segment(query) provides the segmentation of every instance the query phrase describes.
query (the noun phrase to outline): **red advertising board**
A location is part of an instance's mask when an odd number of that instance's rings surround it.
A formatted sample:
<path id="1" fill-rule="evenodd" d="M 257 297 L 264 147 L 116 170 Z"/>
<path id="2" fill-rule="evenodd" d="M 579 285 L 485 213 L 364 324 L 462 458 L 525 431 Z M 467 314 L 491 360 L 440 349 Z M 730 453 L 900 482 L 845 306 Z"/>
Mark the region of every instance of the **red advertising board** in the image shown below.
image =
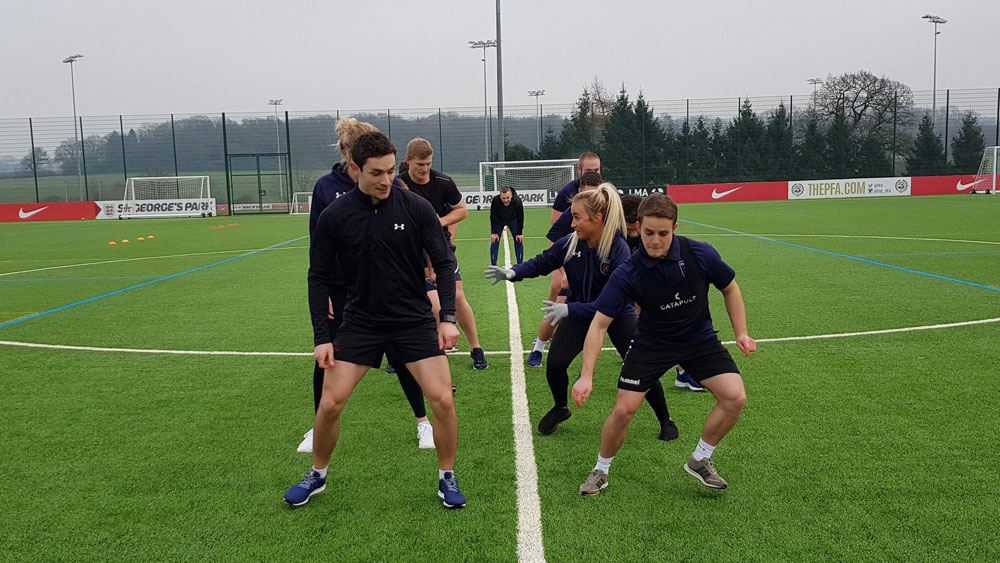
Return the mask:
<path id="1" fill-rule="evenodd" d="M 912 195 L 925 195 L 948 194 L 970 193 L 975 189 L 981 191 L 985 188 L 981 185 L 983 181 L 977 183 L 975 180 L 975 175 L 948 175 L 944 176 L 936 176 L 912 177 Z"/>
<path id="2" fill-rule="evenodd" d="M 788 196 L 788 182 L 747 182 L 739 183 L 700 184 L 690 185 L 670 185 L 666 192 L 678 203 L 710 202 L 717 201 L 747 201 L 770 200 L 786 200 Z"/>
<path id="3" fill-rule="evenodd" d="M 54 202 L 7 204 L 0 204 L 0 222 L 48 221 L 55 220 L 68 220 L 95 219 L 101 209 L 92 201 L 84 201 L 82 202 Z"/>

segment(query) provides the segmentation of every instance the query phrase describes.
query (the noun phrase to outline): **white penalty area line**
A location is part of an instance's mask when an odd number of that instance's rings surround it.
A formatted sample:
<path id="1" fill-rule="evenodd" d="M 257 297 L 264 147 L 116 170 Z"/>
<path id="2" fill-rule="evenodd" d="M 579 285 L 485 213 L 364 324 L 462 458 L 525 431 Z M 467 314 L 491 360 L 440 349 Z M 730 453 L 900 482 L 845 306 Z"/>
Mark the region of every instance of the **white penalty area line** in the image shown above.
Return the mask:
<path id="1" fill-rule="evenodd" d="M 506 281 L 509 327 L 511 388 L 512 396 L 516 475 L 517 481 L 518 529 L 517 549 L 519 562 L 545 562 L 542 531 L 540 497 L 538 491 L 538 479 L 526 387 L 524 367 L 524 349 L 521 341 L 520 322 L 515 290 L 512 282 Z M 503 234 L 505 268 L 511 269 L 510 238 L 505 230 Z"/>
<path id="2" fill-rule="evenodd" d="M 163 349 L 144 349 L 64 345 L 0 340 L 0 346 L 5 346 L 57 350 L 148 354 L 223 356 L 269 357 L 313 357 L 312 352 L 252 351 L 179 350 Z M 754 339 L 759 343 L 773 343 L 854 337 L 943 329 L 994 323 L 1000 322 L 1000 317 L 960 322 L 855 332 Z M 523 378 L 524 374 L 523 356 L 526 352 L 520 342 L 519 323 L 516 328 L 517 342 L 513 339 L 515 332 L 513 325 L 511 332 L 511 350 L 485 351 L 486 355 L 510 355 L 512 359 L 512 373 L 518 357 L 520 360 L 521 386 L 524 390 Z M 465 355 L 467 351 L 449 352 L 448 355 Z M 726 345 L 735 344 L 735 341 L 724 341 Z M 606 351 L 616 350 L 610 347 L 602 349 Z M 511 310 L 516 313 L 516 302 Z M 530 424 L 528 430 L 530 435 Z"/>
<path id="3" fill-rule="evenodd" d="M 224 254 L 238 254 L 263 249 L 238 249 L 234 250 L 212 251 L 205 252 L 176 254 L 170 255 L 161 255 L 120 259 L 70 264 L 7 272 L 0 272 L 0 277 L 51 270 L 90 266 L 117 263 L 152 260 L 174 258 L 211 255 Z M 276 250 L 309 248 L 306 246 L 287 246 L 285 247 L 277 247 L 263 250 L 269 251 Z"/>

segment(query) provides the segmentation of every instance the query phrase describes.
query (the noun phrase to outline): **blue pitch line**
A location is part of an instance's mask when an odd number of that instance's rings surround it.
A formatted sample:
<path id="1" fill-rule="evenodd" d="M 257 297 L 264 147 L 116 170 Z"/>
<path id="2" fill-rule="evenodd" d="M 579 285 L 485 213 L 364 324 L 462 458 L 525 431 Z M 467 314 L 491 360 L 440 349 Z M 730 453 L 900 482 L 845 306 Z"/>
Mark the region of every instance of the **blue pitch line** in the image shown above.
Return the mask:
<path id="1" fill-rule="evenodd" d="M 2 328 L 73 307 L 142 287 L 226 263 L 253 255 L 299 241 L 309 237 L 306 235 L 294 239 L 216 262 L 180 272 L 161 277 L 135 285 L 79 301 L 10 321 L 0 324 L 0 328 Z"/>
<path id="2" fill-rule="evenodd" d="M 765 241 L 772 242 L 797 248 L 854 260 L 874 265 L 886 267 L 902 271 L 981 288 L 990 290 L 1000 292 L 1000 288 L 936 274 L 871 260 L 852 255 L 844 254 L 797 244 L 771 238 L 755 235 L 734 230 L 695 222 L 687 220 L 680 220 L 682 222 L 741 235 L 747 237 Z"/>
<path id="3" fill-rule="evenodd" d="M 145 279 L 162 277 L 158 275 L 147 275 L 145 276 L 122 276 L 100 277 L 78 277 L 56 278 L 36 278 L 14 279 L 0 279 L 0 283 L 34 282 L 67 281 L 83 281 L 106 280 L 129 279 Z"/>
<path id="4" fill-rule="evenodd" d="M 941 252 L 919 253 L 878 254 L 862 254 L 856 256 L 865 257 L 898 257 L 921 256 L 935 256 L 958 255 L 993 255 L 1000 254 L 1000 251 L 969 251 L 965 252 Z"/>

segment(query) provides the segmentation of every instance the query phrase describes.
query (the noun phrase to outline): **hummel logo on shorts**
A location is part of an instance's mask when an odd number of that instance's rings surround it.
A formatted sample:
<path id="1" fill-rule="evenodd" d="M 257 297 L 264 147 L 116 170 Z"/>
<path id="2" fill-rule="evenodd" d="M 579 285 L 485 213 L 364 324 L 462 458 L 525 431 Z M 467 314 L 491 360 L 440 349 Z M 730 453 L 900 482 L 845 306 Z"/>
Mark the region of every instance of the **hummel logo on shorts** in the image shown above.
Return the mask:
<path id="1" fill-rule="evenodd" d="M 633 385 L 639 385 L 640 381 L 638 380 L 621 377 L 620 378 L 621 382 Z"/>

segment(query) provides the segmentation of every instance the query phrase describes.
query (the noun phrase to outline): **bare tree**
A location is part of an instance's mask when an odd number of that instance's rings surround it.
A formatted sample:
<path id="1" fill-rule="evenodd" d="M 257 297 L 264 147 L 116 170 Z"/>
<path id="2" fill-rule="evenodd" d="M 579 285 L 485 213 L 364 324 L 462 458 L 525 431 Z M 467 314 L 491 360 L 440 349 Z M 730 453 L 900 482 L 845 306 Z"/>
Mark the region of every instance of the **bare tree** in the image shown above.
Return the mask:
<path id="1" fill-rule="evenodd" d="M 830 74 L 816 95 L 816 110 L 821 120 L 828 121 L 834 118 L 839 111 L 843 111 L 853 131 L 864 138 L 874 134 L 884 141 L 891 138 L 893 119 L 900 128 L 912 122 L 913 93 L 909 86 L 884 76 L 880 77 L 864 70 L 834 76 Z"/>

